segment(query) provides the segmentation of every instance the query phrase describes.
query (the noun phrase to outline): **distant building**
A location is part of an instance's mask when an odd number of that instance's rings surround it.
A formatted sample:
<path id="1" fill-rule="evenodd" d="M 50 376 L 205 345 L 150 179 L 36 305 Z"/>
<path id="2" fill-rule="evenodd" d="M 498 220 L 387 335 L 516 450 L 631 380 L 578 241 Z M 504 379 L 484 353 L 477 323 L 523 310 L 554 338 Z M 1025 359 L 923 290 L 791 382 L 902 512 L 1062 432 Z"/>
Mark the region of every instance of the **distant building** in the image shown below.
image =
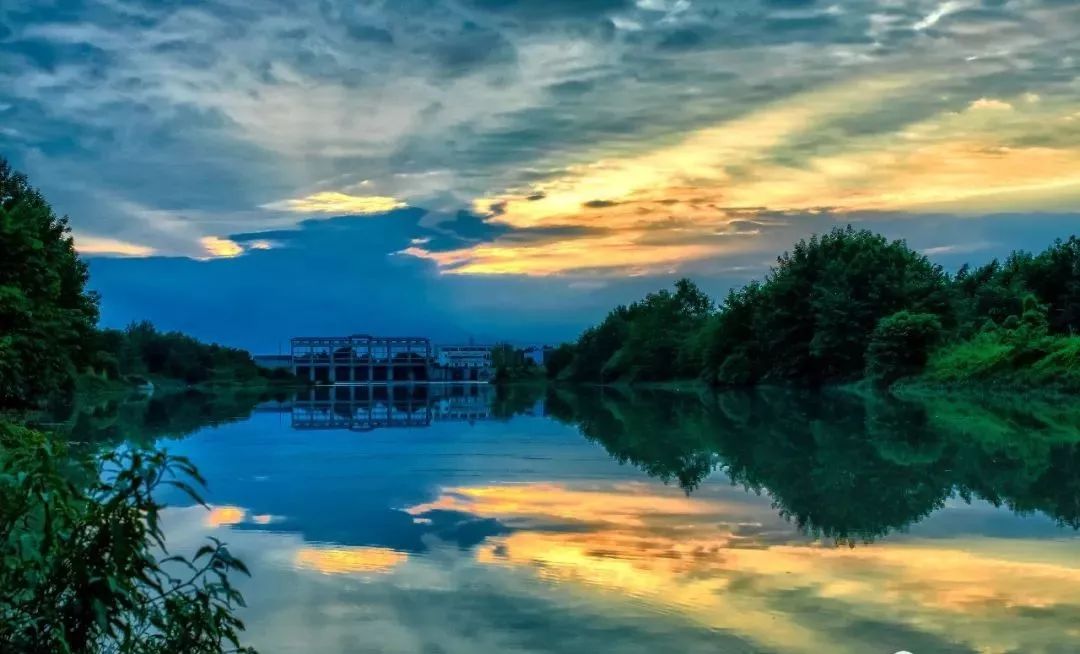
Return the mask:
<path id="1" fill-rule="evenodd" d="M 492 356 L 493 346 L 468 344 L 470 345 L 440 345 L 436 347 L 436 361 L 439 366 L 450 368 L 465 368 L 488 369 L 492 368 Z"/>
<path id="2" fill-rule="evenodd" d="M 294 374 L 315 383 L 334 384 L 342 383 L 359 384 L 427 381 L 432 350 L 430 340 L 420 337 L 379 337 L 367 335 L 353 335 L 342 337 L 299 337 L 291 339 L 291 361 Z"/>

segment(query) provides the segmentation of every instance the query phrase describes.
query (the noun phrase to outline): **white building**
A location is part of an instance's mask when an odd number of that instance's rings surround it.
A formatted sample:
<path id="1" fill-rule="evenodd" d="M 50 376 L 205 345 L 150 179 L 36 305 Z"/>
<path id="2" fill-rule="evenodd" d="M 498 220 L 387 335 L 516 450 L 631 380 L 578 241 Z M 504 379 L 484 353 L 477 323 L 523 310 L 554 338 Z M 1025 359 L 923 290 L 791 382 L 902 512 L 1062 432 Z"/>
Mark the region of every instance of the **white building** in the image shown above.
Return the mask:
<path id="1" fill-rule="evenodd" d="M 436 362 L 441 366 L 451 368 L 482 368 L 486 369 L 492 367 L 492 354 L 493 346 L 487 345 L 473 345 L 441 345 L 437 347 Z"/>

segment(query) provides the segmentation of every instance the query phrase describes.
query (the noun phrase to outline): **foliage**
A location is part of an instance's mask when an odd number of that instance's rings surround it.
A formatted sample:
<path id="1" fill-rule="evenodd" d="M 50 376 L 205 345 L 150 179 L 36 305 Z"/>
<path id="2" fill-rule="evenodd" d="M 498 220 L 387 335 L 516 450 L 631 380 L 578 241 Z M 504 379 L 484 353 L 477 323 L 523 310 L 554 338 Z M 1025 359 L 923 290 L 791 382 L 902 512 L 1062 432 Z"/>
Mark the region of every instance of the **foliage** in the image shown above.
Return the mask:
<path id="1" fill-rule="evenodd" d="M 209 653 L 251 651 L 239 647 L 238 636 L 244 624 L 232 613 L 244 600 L 229 580 L 230 572 L 248 573 L 219 540 L 200 548 L 192 559 L 176 556 L 159 559 L 158 554 L 167 554 L 161 523 L 162 506 L 153 497 L 161 486 L 175 486 L 201 503 L 191 482 L 203 482 L 189 460 L 154 451 L 111 451 L 88 463 L 68 458 L 62 445 L 42 433 L 0 423 L 0 649 L 5 652 L 139 653 Z"/>
<path id="2" fill-rule="evenodd" d="M 1072 391 L 1080 389 L 1080 336 L 1051 334 L 1045 307 L 1039 305 L 1029 296 L 1023 303 L 1025 309 L 1021 317 L 1009 316 L 1000 327 L 992 325 L 969 339 L 951 343 L 934 352 L 927 363 L 926 371 L 919 381 L 933 385 L 949 385 L 988 384 L 1006 388 L 1049 387 Z"/>
<path id="3" fill-rule="evenodd" d="M 683 279 L 676 282 L 674 292 L 663 290 L 648 295 L 641 301 L 614 309 L 600 325 L 585 331 L 574 346 L 572 363 L 566 364 L 567 348 L 561 351 L 554 370 L 569 370 L 568 376 L 574 380 L 606 382 L 618 379 L 633 380 L 663 380 L 687 376 L 696 376 L 700 357 L 696 333 L 706 321 L 712 310 L 712 301 L 691 281 Z"/>
<path id="4" fill-rule="evenodd" d="M 552 378 L 605 383 L 616 381 L 662 381 L 699 377 L 713 386 L 740 387 L 769 384 L 819 385 L 848 382 L 867 376 L 883 386 L 918 374 L 929 361 L 924 381 L 935 383 L 994 383 L 1017 386 L 1041 384 L 1080 389 L 1080 368 L 1072 357 L 1071 335 L 1080 327 L 1080 239 L 1059 240 L 1041 254 L 1015 252 L 1002 262 L 994 261 L 975 268 L 964 266 L 951 277 L 904 243 L 848 226 L 802 240 L 780 258 L 764 279 L 730 291 L 714 312 L 711 301 L 686 279 L 676 284 L 676 292 L 660 291 L 630 305 L 617 307 L 597 326 L 587 329 L 575 343 L 561 346 L 547 369 Z"/>
<path id="5" fill-rule="evenodd" d="M 155 500 L 155 490 L 173 485 L 201 503 L 191 482 L 202 482 L 189 461 L 155 450 L 115 449 L 85 461 L 72 454 L 58 437 L 0 421 L 0 651 L 11 654 L 40 652 L 149 654 L 242 652 L 236 636 L 244 627 L 232 611 L 244 601 L 228 579 L 231 572 L 248 572 L 218 540 L 200 549 L 191 560 L 167 554 L 160 522 L 162 505 Z M 112 379 L 130 371 L 173 375 L 192 382 L 199 373 L 194 367 L 210 364 L 204 370 L 250 371 L 254 366 L 247 354 L 201 344 L 176 334 L 159 335 L 147 324 L 126 332 L 96 332 L 97 296 L 86 291 L 87 269 L 75 251 L 66 218 L 57 218 L 44 198 L 0 158 L 0 364 L 0 410 L 24 411 L 43 404 L 55 405 L 63 392 L 74 389 L 76 376 L 91 368 Z"/>
<path id="6" fill-rule="evenodd" d="M 686 279 L 676 281 L 674 293 L 664 290 L 650 294 L 630 307 L 631 318 L 625 342 L 605 366 L 605 376 L 609 378 L 622 378 L 630 380 L 664 380 L 696 375 L 700 357 L 693 337 L 713 310 L 713 302 L 694 283 Z"/>
<path id="7" fill-rule="evenodd" d="M 222 380 L 243 382 L 271 374 L 257 366 L 248 352 L 213 344 L 206 344 L 178 332 L 160 332 L 151 323 L 144 321 L 130 325 L 124 331 L 107 329 L 98 333 L 96 346 L 100 361 L 110 362 L 103 372 L 120 377 L 148 375 L 180 380 L 189 385 Z"/>
<path id="8" fill-rule="evenodd" d="M 534 360 L 528 356 L 528 352 L 523 348 L 518 348 L 506 343 L 502 343 L 495 346 L 492 351 L 492 365 L 495 371 L 493 381 L 498 384 L 535 378 L 541 373 Z"/>
<path id="9" fill-rule="evenodd" d="M 633 316 L 630 308 L 621 305 L 613 309 L 599 325 L 586 329 L 575 344 L 575 356 L 567 377 L 576 381 L 604 382 L 613 380 L 605 375 L 608 362 L 622 346 L 628 336 L 630 323 Z"/>
<path id="10" fill-rule="evenodd" d="M 865 368 L 865 354 L 873 331 L 882 318 L 902 310 L 942 315 L 947 311 L 947 278 L 941 270 L 901 241 L 891 241 L 866 230 L 855 231 L 851 226 L 798 242 L 790 253 L 783 254 L 764 282 L 728 297 L 727 310 L 719 315 L 714 337 L 722 342 L 712 345 L 710 364 L 721 384 L 735 385 L 763 381 L 784 381 L 812 384 L 851 380 L 861 376 Z"/>
<path id="11" fill-rule="evenodd" d="M 867 377 L 876 383 L 887 386 L 901 378 L 920 373 L 924 368 L 931 349 L 942 336 L 942 326 L 937 316 L 930 314 L 911 313 L 907 311 L 901 311 L 880 320 L 872 335 L 867 351 Z"/>
<path id="12" fill-rule="evenodd" d="M 76 374 L 93 360 L 90 339 L 98 314 L 96 295 L 86 291 L 87 269 L 75 251 L 66 217 L 57 217 L 42 195 L 29 185 L 24 175 L 14 172 L 6 161 L 0 158 L 0 255 L 0 407 L 27 407 L 57 389 L 71 388 Z"/>
<path id="13" fill-rule="evenodd" d="M 562 375 L 564 371 L 568 371 L 574 361 L 575 353 L 575 348 L 573 344 L 565 343 L 552 349 L 547 355 L 545 363 L 545 371 L 548 378 L 555 379 Z"/>
<path id="14" fill-rule="evenodd" d="M 96 330 L 98 296 L 86 290 L 88 269 L 75 250 L 67 217 L 57 217 L 41 193 L 30 186 L 25 176 L 16 172 L 0 157 L 0 292 L 0 409 L 28 409 L 55 395 L 72 392 L 77 376 L 90 370 L 109 381 L 148 375 L 171 378 L 190 384 L 223 380 L 247 382 L 266 375 L 244 351 L 213 345 L 207 345 L 183 334 L 158 332 L 147 322 L 133 324 L 126 330 Z"/>
<path id="15" fill-rule="evenodd" d="M 1022 279 L 1023 287 L 1032 293 L 1037 301 L 1048 308 L 1048 325 L 1051 332 L 1058 334 L 1071 334 L 1080 331 L 1080 239 L 1071 235 L 1067 241 L 1058 240 L 1048 249 L 1034 257 L 1018 257 L 1018 263 L 1022 262 L 1018 274 Z"/>

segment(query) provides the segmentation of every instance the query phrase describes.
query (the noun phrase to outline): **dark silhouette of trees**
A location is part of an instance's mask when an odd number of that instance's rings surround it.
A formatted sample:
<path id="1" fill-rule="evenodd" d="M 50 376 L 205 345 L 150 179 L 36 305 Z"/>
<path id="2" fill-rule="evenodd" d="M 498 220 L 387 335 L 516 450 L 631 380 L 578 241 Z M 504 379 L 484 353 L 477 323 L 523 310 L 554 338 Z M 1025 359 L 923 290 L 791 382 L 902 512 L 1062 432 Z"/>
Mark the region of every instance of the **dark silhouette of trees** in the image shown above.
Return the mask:
<path id="1" fill-rule="evenodd" d="M 694 374 L 700 366 L 701 351 L 696 336 L 713 310 L 712 301 L 688 279 L 676 281 L 674 292 L 663 290 L 648 295 L 642 300 L 627 306 L 616 307 L 598 326 L 586 330 L 573 347 L 573 358 L 568 362 L 569 349 L 564 346 L 556 357 L 549 358 L 549 374 L 579 381 L 604 382 L 620 379 L 647 381 L 661 380 Z"/>
<path id="2" fill-rule="evenodd" d="M 30 186 L 25 176 L 12 170 L 8 163 L 0 157 L 0 316 L 0 407 L 25 407 L 37 403 L 50 393 L 73 386 L 75 375 L 93 361 L 92 336 L 98 313 L 96 295 L 86 290 L 87 269 L 74 250 L 67 217 L 57 217 L 40 192 Z"/>
<path id="3" fill-rule="evenodd" d="M 98 333 L 96 340 L 100 361 L 109 363 L 106 370 L 117 376 L 156 376 L 180 380 L 190 385 L 218 379 L 236 381 L 253 380 L 264 373 L 246 351 L 213 344 L 206 344 L 178 332 L 159 332 L 148 320 L 128 325 L 125 330 L 103 330 Z"/>

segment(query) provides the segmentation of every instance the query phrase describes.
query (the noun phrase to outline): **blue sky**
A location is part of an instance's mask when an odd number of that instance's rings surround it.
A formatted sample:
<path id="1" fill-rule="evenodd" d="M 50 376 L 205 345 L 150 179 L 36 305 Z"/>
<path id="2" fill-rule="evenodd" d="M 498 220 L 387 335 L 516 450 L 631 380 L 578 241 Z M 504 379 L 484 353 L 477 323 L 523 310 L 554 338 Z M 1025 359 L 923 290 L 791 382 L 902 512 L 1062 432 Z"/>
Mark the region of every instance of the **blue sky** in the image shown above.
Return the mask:
<path id="1" fill-rule="evenodd" d="M 1014 248 L 1039 249 L 1080 226 L 1080 5 L 1070 0 L 821 0 L 413 0 L 371 1 L 55 2 L 6 0 L 0 8 L 0 152 L 39 185 L 60 212 L 68 213 L 102 299 L 103 323 L 117 326 L 139 317 L 221 342 L 269 352 L 296 333 L 407 332 L 448 339 L 558 340 L 569 337 L 613 306 L 688 274 L 715 294 L 760 274 L 795 239 L 848 221 L 903 238 L 947 266 L 999 256 Z"/>

